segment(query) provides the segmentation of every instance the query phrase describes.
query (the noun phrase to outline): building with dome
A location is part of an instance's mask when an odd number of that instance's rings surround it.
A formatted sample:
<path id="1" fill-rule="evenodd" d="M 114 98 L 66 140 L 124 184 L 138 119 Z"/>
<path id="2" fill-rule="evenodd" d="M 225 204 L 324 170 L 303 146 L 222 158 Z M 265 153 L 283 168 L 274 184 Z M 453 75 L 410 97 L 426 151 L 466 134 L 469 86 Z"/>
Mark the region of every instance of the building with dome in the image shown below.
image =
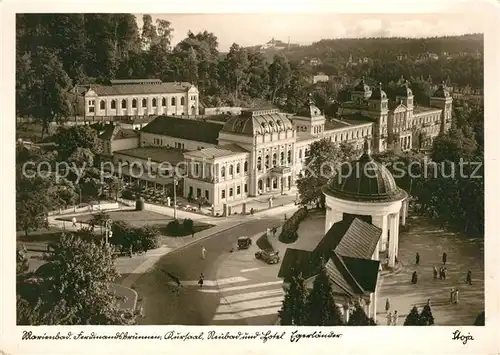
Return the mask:
<path id="1" fill-rule="evenodd" d="M 330 281 L 334 298 L 344 315 L 344 322 L 348 321 L 350 312 L 356 303 L 361 304 L 369 318 L 376 320 L 378 282 L 382 264 L 394 269 L 396 264 L 399 240 L 399 223 L 405 224 L 408 209 L 406 192 L 398 187 L 391 173 L 381 164 L 371 158 L 369 142 L 365 141 L 363 153 L 360 158 L 341 167 L 336 178 L 323 187 L 326 203 L 325 229 L 324 234 L 320 239 L 310 235 L 299 235 L 299 239 L 285 253 L 278 276 L 284 280 L 285 290 L 292 276 L 300 273 L 305 280 L 305 287 L 310 290 L 322 265 Z"/>
<path id="2" fill-rule="evenodd" d="M 293 187 L 298 176 L 303 169 L 310 145 L 315 141 L 325 138 L 337 143 L 348 143 L 361 150 L 366 139 L 370 139 L 372 151 L 379 153 L 389 149 L 407 150 L 420 147 L 424 137 L 429 140 L 450 128 L 452 99 L 445 87 L 441 85 L 431 99 L 431 107 L 418 106 L 413 101 L 413 95 L 408 83 L 402 78 L 395 102 L 389 100 L 381 85 L 371 88 L 362 78 L 352 91 L 351 100 L 343 105 L 340 118 L 327 120 L 310 96 L 301 108 L 293 115 L 285 114 L 274 108 L 262 109 L 243 109 L 240 115 L 232 117 L 224 122 L 201 121 L 170 116 L 159 116 L 140 130 L 134 148 L 129 139 L 126 143 L 118 141 L 121 136 L 110 134 L 101 136 L 101 140 L 115 163 L 139 164 L 151 173 L 158 172 L 162 162 L 182 162 L 182 168 L 176 171 L 182 174 L 183 197 L 204 198 L 217 209 L 224 205 L 230 206 L 240 204 L 248 197 L 269 193 L 284 193 Z M 171 177 L 156 178 L 153 174 L 129 177 L 131 182 L 137 180 L 159 189 L 165 189 L 165 185 L 173 183 Z M 131 171 L 123 168 L 122 172 L 126 175 Z M 111 148 L 124 146 L 128 149 Z"/>

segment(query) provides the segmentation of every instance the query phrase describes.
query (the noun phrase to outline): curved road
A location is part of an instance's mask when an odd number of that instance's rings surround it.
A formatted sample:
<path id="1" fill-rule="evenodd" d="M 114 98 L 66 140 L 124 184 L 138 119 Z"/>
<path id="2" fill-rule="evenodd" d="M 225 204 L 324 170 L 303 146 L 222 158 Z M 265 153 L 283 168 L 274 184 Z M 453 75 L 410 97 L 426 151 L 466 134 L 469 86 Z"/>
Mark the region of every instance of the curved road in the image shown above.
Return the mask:
<path id="1" fill-rule="evenodd" d="M 251 236 L 283 222 L 284 214 L 270 217 L 249 217 L 249 222 L 216 234 L 170 253 L 161 258 L 151 270 L 139 278 L 133 287 L 139 294 L 139 300 L 143 306 L 144 317 L 139 320 L 139 324 L 146 325 L 163 325 L 167 324 L 184 325 L 210 325 L 220 301 L 220 295 L 216 293 L 200 293 L 198 286 L 190 286 L 186 285 L 180 288 L 171 285 L 171 281 L 165 272 L 173 274 L 182 281 L 192 281 L 196 283 L 202 271 L 206 280 L 216 280 L 217 271 L 222 261 L 229 256 L 230 249 L 235 246 L 239 236 Z M 208 250 L 204 261 L 201 257 L 201 249 L 202 245 Z M 238 325 L 238 320 L 233 322 Z"/>

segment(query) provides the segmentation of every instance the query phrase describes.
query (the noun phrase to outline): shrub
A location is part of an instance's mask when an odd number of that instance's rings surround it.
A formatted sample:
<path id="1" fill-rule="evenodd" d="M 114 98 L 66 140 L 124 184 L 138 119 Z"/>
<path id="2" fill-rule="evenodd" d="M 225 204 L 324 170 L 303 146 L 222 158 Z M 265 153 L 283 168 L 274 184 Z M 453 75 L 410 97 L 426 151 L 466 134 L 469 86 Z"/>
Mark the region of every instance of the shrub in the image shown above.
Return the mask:
<path id="1" fill-rule="evenodd" d="M 179 230 L 180 228 L 180 224 L 178 220 L 176 219 L 167 224 L 166 230 L 168 234 L 173 235 L 178 235 Z"/>
<path id="2" fill-rule="evenodd" d="M 132 191 L 128 190 L 124 190 L 121 195 L 122 198 L 128 200 L 133 200 L 135 199 L 135 195 Z"/>
<path id="3" fill-rule="evenodd" d="M 183 227 L 184 231 L 189 232 L 187 233 L 191 232 L 191 234 L 194 230 L 194 223 L 192 219 L 186 218 L 183 222 Z"/>
<path id="4" fill-rule="evenodd" d="M 307 215 L 308 211 L 305 206 L 297 211 L 288 219 L 287 219 L 283 225 L 282 230 L 280 234 L 279 239 L 282 243 L 292 243 L 296 241 L 298 237 L 297 231 L 300 223 Z"/>
<path id="5" fill-rule="evenodd" d="M 138 229 L 137 232 L 137 249 L 139 250 L 146 251 L 159 248 L 161 244 L 159 231 L 154 227 L 149 226 L 145 226 Z"/>

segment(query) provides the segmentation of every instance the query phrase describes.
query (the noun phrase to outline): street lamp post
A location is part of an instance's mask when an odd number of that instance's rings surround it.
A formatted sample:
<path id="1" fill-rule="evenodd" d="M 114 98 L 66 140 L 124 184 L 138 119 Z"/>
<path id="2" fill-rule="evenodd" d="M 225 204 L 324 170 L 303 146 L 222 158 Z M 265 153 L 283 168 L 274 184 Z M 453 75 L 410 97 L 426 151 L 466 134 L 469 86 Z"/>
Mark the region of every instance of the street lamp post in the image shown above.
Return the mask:
<path id="1" fill-rule="evenodd" d="M 110 244 L 109 243 L 109 238 L 113 237 L 112 236 L 112 231 L 110 230 L 112 222 L 111 218 L 105 221 L 105 231 L 106 245 Z"/>
<path id="2" fill-rule="evenodd" d="M 173 181 L 174 185 L 173 190 L 173 194 L 174 200 L 173 198 L 174 208 L 174 220 L 176 220 L 176 208 L 177 210 L 176 203 L 176 187 L 178 183 L 178 181 L 177 176 L 174 176 Z"/>

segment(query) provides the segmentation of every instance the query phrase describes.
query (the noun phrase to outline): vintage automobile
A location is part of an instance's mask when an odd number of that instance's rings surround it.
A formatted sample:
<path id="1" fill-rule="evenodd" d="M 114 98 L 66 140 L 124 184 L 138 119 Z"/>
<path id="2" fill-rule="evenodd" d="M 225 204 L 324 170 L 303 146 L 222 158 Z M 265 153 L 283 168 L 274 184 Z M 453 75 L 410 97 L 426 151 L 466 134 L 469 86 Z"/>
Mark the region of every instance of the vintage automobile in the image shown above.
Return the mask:
<path id="1" fill-rule="evenodd" d="M 238 250 L 247 249 L 252 245 L 252 241 L 250 237 L 239 237 L 237 242 L 237 246 Z"/>
<path id="2" fill-rule="evenodd" d="M 280 262 L 279 252 L 278 251 L 266 250 L 260 250 L 255 253 L 255 257 L 258 259 L 262 260 L 268 264 L 276 264 Z"/>

